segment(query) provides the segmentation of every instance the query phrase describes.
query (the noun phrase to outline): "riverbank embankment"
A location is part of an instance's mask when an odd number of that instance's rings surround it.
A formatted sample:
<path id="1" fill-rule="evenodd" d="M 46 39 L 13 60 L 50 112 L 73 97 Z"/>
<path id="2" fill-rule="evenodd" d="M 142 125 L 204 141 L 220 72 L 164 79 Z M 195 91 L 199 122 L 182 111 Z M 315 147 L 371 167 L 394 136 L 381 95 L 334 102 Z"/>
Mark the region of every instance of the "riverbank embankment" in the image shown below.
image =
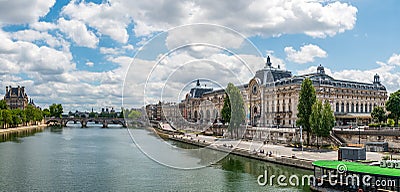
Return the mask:
<path id="1" fill-rule="evenodd" d="M 39 124 L 41 125 L 36 125 L 26 126 L 11 128 L 4 129 L 0 129 L 0 141 L 7 141 L 9 138 L 17 136 L 21 136 L 28 135 L 31 133 L 39 132 L 44 130 L 47 126 L 46 124 Z"/>

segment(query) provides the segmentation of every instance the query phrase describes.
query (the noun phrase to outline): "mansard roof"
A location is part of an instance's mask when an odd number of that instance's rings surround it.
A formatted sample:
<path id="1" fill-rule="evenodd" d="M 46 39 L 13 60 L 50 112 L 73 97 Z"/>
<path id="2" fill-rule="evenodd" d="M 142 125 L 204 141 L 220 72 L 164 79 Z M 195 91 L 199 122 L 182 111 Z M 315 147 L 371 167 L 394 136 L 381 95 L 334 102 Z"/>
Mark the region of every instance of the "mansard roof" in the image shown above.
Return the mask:
<path id="1" fill-rule="evenodd" d="M 5 98 L 17 97 L 20 98 L 24 98 L 26 95 L 24 91 L 22 91 L 24 90 L 20 88 L 20 89 L 17 88 L 19 87 L 14 87 L 16 88 L 10 88 L 8 91 L 7 93 L 6 91 Z M 18 93 L 19 90 L 19 94 Z"/>
<path id="2" fill-rule="evenodd" d="M 311 74 L 300 75 L 298 76 L 294 76 L 290 78 L 286 78 L 279 80 L 274 83 L 275 86 L 280 85 L 288 84 L 297 83 L 301 84 L 304 79 L 306 78 L 310 78 L 312 80 L 314 85 L 330 85 L 336 87 L 348 88 L 364 90 L 383 90 L 387 91 L 385 86 L 381 84 L 377 84 L 360 82 L 353 81 L 343 80 L 334 79 L 334 78 L 324 73 L 309 73 Z"/>

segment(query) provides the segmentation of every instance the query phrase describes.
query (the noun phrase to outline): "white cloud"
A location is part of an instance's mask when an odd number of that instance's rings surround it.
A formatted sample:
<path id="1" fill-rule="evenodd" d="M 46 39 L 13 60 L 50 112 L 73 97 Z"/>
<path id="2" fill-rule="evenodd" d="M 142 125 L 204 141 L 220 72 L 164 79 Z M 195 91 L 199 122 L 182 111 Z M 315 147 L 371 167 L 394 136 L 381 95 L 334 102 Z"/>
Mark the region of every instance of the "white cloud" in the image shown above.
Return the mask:
<path id="1" fill-rule="evenodd" d="M 12 33 L 11 36 L 14 40 L 26 41 L 30 42 L 41 41 L 47 42 L 45 43 L 51 47 L 59 47 L 64 45 L 64 42 L 61 40 L 54 37 L 48 33 L 46 32 L 41 32 L 29 29 L 25 30 L 23 30 Z"/>
<path id="2" fill-rule="evenodd" d="M 33 22 L 37 21 L 41 17 L 46 15 L 54 4 L 56 0 L 34 0 L 36 1 L 28 0 L 0 0 L 0 24 L 21 24 Z"/>
<path id="3" fill-rule="evenodd" d="M 90 61 L 87 61 L 85 64 L 90 67 L 93 67 L 94 65 L 94 63 Z"/>
<path id="4" fill-rule="evenodd" d="M 35 73 L 40 74 L 59 74 L 75 69 L 75 64 L 72 63 L 72 56 L 69 52 L 65 52 L 61 51 L 45 46 L 40 46 L 40 47 L 33 43 L 25 41 L 19 41 L 19 40 L 15 42 L 10 39 L 11 35 L 0 30 L 0 42 L 2 42 L 0 45 L 0 59 L 2 59 L 4 63 L 14 66 L 12 71 L 9 71 L 14 73 L 21 72 L 31 74 Z M 38 34 L 31 31 L 26 33 Z M 16 36 L 24 37 L 24 35 L 17 35 Z"/>
<path id="5" fill-rule="evenodd" d="M 205 0 L 203 1 L 184 1 L 180 3 L 175 3 L 167 1 L 153 2 L 143 2 L 129 5 L 125 5 L 132 10 L 131 15 L 135 23 L 135 33 L 138 35 L 147 35 L 155 31 L 163 31 L 171 27 L 184 24 L 197 23 L 212 23 L 226 26 L 237 30 L 249 36 L 259 35 L 264 36 L 275 36 L 283 34 L 302 33 L 315 37 L 320 37 L 331 36 L 353 28 L 356 20 L 357 9 L 354 7 L 345 3 L 335 2 L 334 3 L 328 2 L 324 3 L 300 0 L 288 1 L 281 0 L 271 1 L 256 0 L 250 3 L 244 0 L 233 3 L 229 1 L 221 1 Z"/>
<path id="6" fill-rule="evenodd" d="M 292 47 L 285 47 L 284 50 L 287 56 L 286 60 L 292 61 L 296 63 L 302 64 L 310 62 L 314 62 L 315 58 L 320 57 L 318 58 L 323 58 L 327 57 L 327 55 L 326 51 L 325 51 L 316 45 L 309 44 L 301 47 L 299 51 L 297 51 Z"/>
<path id="7" fill-rule="evenodd" d="M 45 22 L 36 22 L 31 24 L 30 23 L 30 27 L 36 30 L 40 31 L 44 31 L 53 30 L 57 28 L 57 25 L 53 23 Z"/>
<path id="8" fill-rule="evenodd" d="M 388 64 L 399 65 L 400 67 L 400 54 L 394 54 L 389 58 L 388 63 Z"/>
<path id="9" fill-rule="evenodd" d="M 66 20 L 63 18 L 59 18 L 58 23 L 59 29 L 75 42 L 78 46 L 82 46 L 91 48 L 95 48 L 98 44 L 99 40 L 95 34 L 87 29 L 86 25 L 83 22 L 75 20 Z"/>
<path id="10" fill-rule="evenodd" d="M 282 34 L 287 34 L 302 33 L 314 37 L 320 37 L 333 36 L 337 34 L 353 28 L 356 21 L 357 8 L 346 3 L 336 2 L 325 2 L 323 3 L 314 1 L 298 0 L 289 1 L 281 0 L 270 1 L 256 0 L 250 3 L 245 0 L 237 1 L 233 3 L 229 1 L 215 1 L 211 0 L 195 1 L 181 1 L 177 2 L 172 0 L 142 1 L 118 0 L 120 1 L 111 0 L 106 3 L 101 4 L 78 2 L 73 1 L 63 8 L 62 13 L 74 19 L 83 21 L 103 34 L 108 35 L 113 39 L 126 44 L 128 39 L 127 26 L 134 22 L 134 31 L 136 36 L 148 36 L 154 32 L 165 31 L 175 26 L 197 23 L 211 23 L 229 27 L 239 31 L 247 36 L 278 36 Z M 197 32 L 197 36 L 202 35 Z"/>
<path id="11" fill-rule="evenodd" d="M 95 28 L 101 33 L 109 36 L 113 39 L 122 43 L 126 43 L 128 39 L 128 33 L 126 29 L 131 20 L 128 15 L 128 10 L 120 2 L 116 1 L 111 1 L 107 3 L 99 4 L 82 2 L 77 4 L 75 1 L 71 1 L 68 5 L 64 7 L 62 13 L 71 17 L 77 20 L 83 21 L 90 26 Z M 126 4 L 133 4 L 135 3 L 130 1 Z"/>

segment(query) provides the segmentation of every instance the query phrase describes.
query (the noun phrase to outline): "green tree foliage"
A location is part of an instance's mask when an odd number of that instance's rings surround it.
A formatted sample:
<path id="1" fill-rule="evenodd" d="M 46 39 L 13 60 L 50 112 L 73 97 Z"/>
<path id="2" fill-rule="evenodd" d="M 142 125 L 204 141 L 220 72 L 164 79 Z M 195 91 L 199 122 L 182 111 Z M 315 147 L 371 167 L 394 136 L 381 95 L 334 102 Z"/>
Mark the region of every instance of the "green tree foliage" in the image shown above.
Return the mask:
<path id="1" fill-rule="evenodd" d="M 30 123 L 34 121 L 34 117 L 35 115 L 34 116 L 35 111 L 35 107 L 29 104 L 25 109 L 26 119 L 27 117 L 27 122 Z"/>
<path id="2" fill-rule="evenodd" d="M 129 119 L 131 119 L 135 120 L 140 118 L 142 114 L 140 111 L 135 110 L 131 110 L 128 116 Z"/>
<path id="3" fill-rule="evenodd" d="M 225 97 L 223 107 L 221 111 L 221 116 L 224 123 L 229 123 L 231 118 L 231 106 L 229 97 L 226 91 L 225 93 Z"/>
<path id="4" fill-rule="evenodd" d="M 319 146 L 318 143 L 318 137 L 321 131 L 322 123 L 322 102 L 318 100 L 312 105 L 312 109 L 309 120 L 309 124 L 312 131 L 317 137 L 317 146 Z"/>
<path id="5" fill-rule="evenodd" d="M 13 118 L 11 126 L 15 127 L 21 124 L 22 124 L 22 120 L 21 116 L 22 110 L 20 109 L 13 109 L 12 111 L 11 109 L 12 115 L 12 120 Z"/>
<path id="6" fill-rule="evenodd" d="M 310 126 L 312 130 L 313 133 L 317 136 L 317 146 L 319 146 L 319 140 L 318 138 L 323 137 L 328 137 L 330 134 L 330 132 L 334 126 L 334 122 L 335 120 L 333 112 L 329 103 L 325 101 L 324 106 L 320 100 L 316 100 L 312 107 L 312 111 L 310 117 Z"/>
<path id="7" fill-rule="evenodd" d="M 391 118 L 387 119 L 387 125 L 391 127 L 393 127 L 395 123 L 394 119 L 389 119 Z"/>
<path id="8" fill-rule="evenodd" d="M 398 126 L 398 123 L 400 115 L 400 90 L 399 90 L 391 94 L 390 95 L 388 101 L 386 103 L 386 110 L 390 112 L 392 117 L 394 118 L 395 122 L 395 126 Z"/>
<path id="9" fill-rule="evenodd" d="M 118 118 L 124 118 L 124 113 L 125 109 L 124 111 L 123 107 L 120 113 Z"/>
<path id="10" fill-rule="evenodd" d="M 51 114 L 49 109 L 45 108 L 42 112 L 44 117 L 51 117 Z"/>
<path id="11" fill-rule="evenodd" d="M 98 114 L 94 112 L 90 112 L 89 115 L 90 118 L 93 118 L 98 116 Z"/>
<path id="12" fill-rule="evenodd" d="M 371 117 L 372 117 L 374 121 L 380 123 L 385 121 L 387 117 L 386 116 L 385 111 L 383 107 L 378 106 L 376 107 L 375 107 L 371 113 Z"/>
<path id="13" fill-rule="evenodd" d="M 12 125 L 13 123 L 13 119 L 11 110 L 7 109 L 3 109 L 2 112 L 2 120 L 3 128 L 6 128 L 8 124 L 9 125 Z"/>
<path id="14" fill-rule="evenodd" d="M 36 124 L 38 122 L 43 120 L 43 112 L 38 108 L 30 104 L 23 110 L 19 109 L 12 109 L 14 110 L 6 109 L 0 109 L 0 126 L 4 128 L 11 127 L 16 127 L 22 125 L 28 125 L 28 123 L 32 123 Z"/>
<path id="15" fill-rule="evenodd" d="M 63 108 L 61 104 L 54 104 L 56 103 L 52 104 L 49 108 L 50 114 L 52 117 L 61 117 L 61 116 L 63 112 Z"/>
<path id="16" fill-rule="evenodd" d="M 7 109 L 8 109 L 8 107 L 5 100 L 0 100 L 0 110 Z"/>
<path id="17" fill-rule="evenodd" d="M 312 107 L 316 100 L 316 96 L 315 89 L 312 84 L 312 81 L 308 78 L 307 78 L 302 82 L 301 89 L 299 95 L 299 103 L 297 107 L 298 108 L 298 112 L 297 117 L 298 117 L 297 124 L 298 125 L 303 127 L 303 130 L 307 132 L 307 145 L 311 144 L 310 143 L 310 136 L 312 132 L 312 130 L 310 126 L 310 118 L 312 111 Z"/>
<path id="18" fill-rule="evenodd" d="M 243 99 L 240 90 L 231 83 L 229 83 L 225 91 L 227 95 L 225 99 L 225 100 L 229 100 L 225 102 L 224 100 L 224 105 L 221 113 L 223 118 L 225 122 L 229 120 L 229 126 L 228 128 L 231 134 L 231 137 L 233 137 L 233 132 L 236 132 L 236 138 L 241 138 L 241 136 L 244 132 L 244 128 L 246 127 L 243 126 L 245 119 L 245 107 Z"/>
<path id="19" fill-rule="evenodd" d="M 335 117 L 330 104 L 328 103 L 330 102 L 325 101 L 322 111 L 322 121 L 321 128 L 319 136 L 322 137 L 328 137 L 335 124 Z"/>

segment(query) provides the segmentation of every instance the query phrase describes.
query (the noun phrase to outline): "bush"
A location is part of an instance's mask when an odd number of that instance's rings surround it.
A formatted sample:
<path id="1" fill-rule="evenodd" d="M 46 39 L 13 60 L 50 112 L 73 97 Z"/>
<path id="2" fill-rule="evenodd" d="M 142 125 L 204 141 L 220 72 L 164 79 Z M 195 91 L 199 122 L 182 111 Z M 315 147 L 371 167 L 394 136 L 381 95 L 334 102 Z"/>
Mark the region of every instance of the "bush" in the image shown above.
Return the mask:
<path id="1" fill-rule="evenodd" d="M 386 127 L 391 125 L 384 123 L 383 123 L 372 123 L 367 126 L 372 127 Z"/>
<path id="2" fill-rule="evenodd" d="M 395 121 L 394 120 L 389 118 L 387 121 L 387 125 L 391 127 L 393 127 L 395 125 Z"/>
<path id="3" fill-rule="evenodd" d="M 379 127 L 377 123 L 372 123 L 367 126 L 371 127 Z"/>
<path id="4" fill-rule="evenodd" d="M 386 155 L 382 157 L 382 160 L 389 160 L 390 158 L 390 156 L 388 155 Z"/>

